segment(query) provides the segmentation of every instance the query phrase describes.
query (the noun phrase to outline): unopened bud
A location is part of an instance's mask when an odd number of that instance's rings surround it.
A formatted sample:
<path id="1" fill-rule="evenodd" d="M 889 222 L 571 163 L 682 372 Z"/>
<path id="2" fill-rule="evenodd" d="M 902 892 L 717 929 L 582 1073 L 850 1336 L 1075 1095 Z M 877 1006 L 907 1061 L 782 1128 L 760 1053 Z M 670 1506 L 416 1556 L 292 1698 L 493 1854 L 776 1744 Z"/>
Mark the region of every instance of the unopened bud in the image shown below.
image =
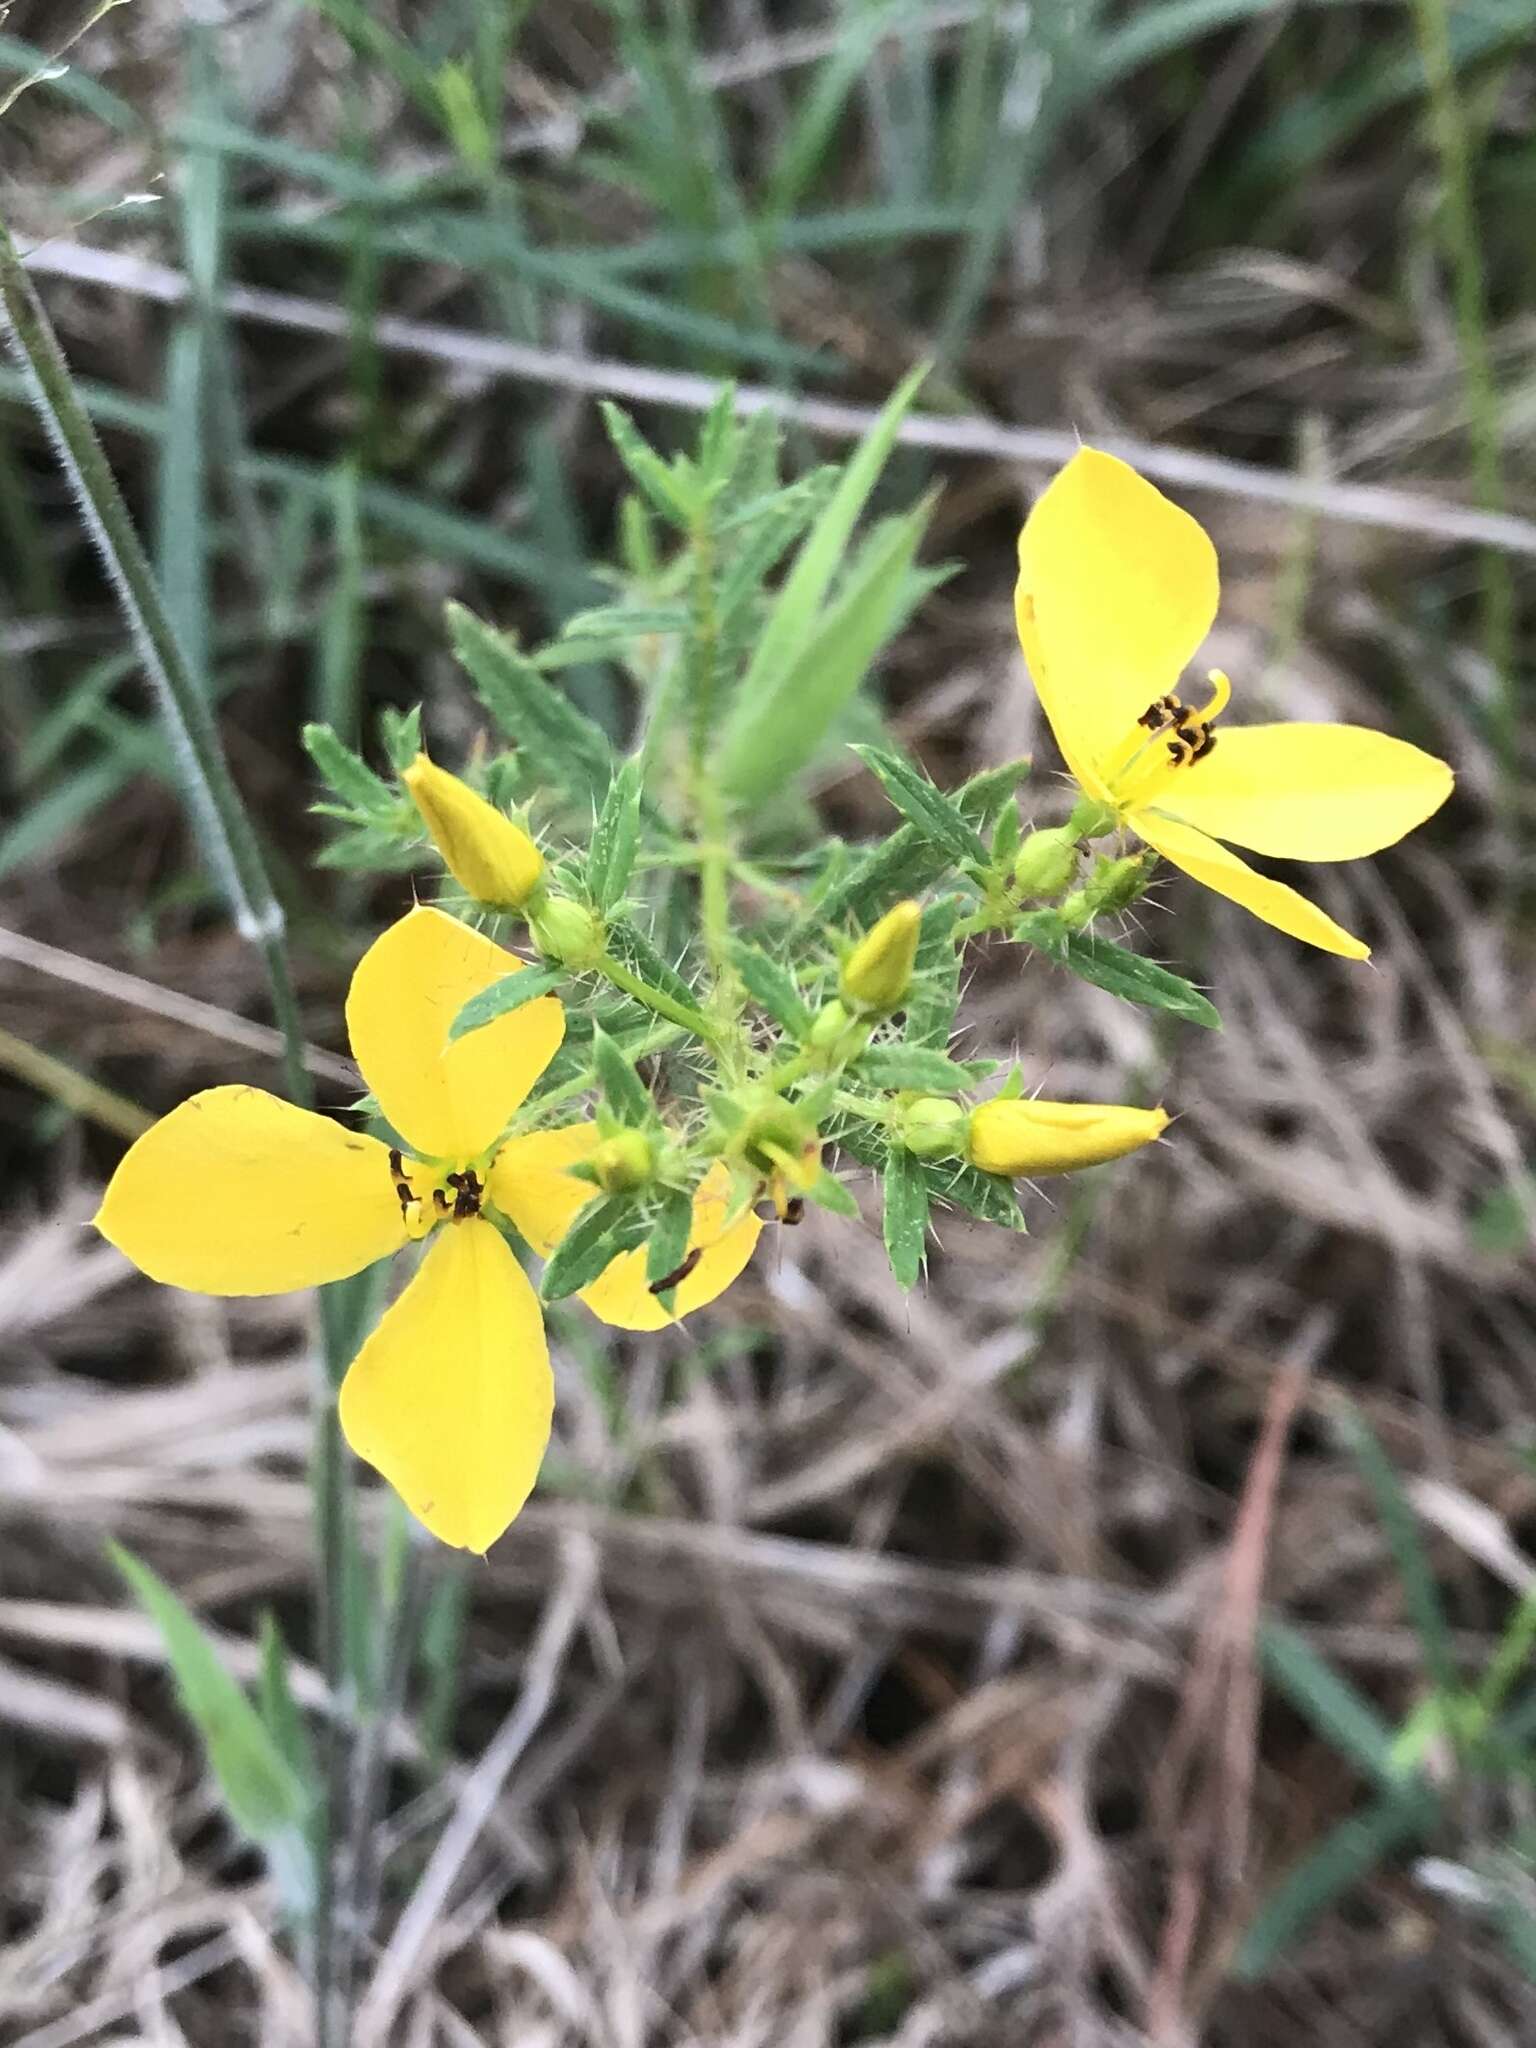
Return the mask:
<path id="1" fill-rule="evenodd" d="M 892 907 L 851 951 L 843 965 L 839 990 L 845 1002 L 860 1009 L 888 1013 L 900 1007 L 910 987 L 920 933 L 922 913 L 920 904 L 909 900 Z"/>
<path id="2" fill-rule="evenodd" d="M 937 1097 L 923 1097 L 906 1105 L 899 1113 L 898 1132 L 902 1145 L 920 1159 L 933 1160 L 951 1157 L 964 1150 L 970 1113 L 958 1102 Z"/>
<path id="3" fill-rule="evenodd" d="M 605 935 L 601 922 L 590 910 L 568 898 L 549 896 L 529 910 L 529 929 L 544 960 L 581 972 L 596 965 L 604 953 Z"/>
<path id="4" fill-rule="evenodd" d="M 1144 893 L 1151 873 L 1154 857 L 1143 853 L 1114 859 L 1100 860 L 1083 886 L 1071 894 L 1061 906 L 1060 915 L 1069 928 L 1080 929 L 1098 916 L 1126 908 Z"/>
<path id="5" fill-rule="evenodd" d="M 610 1195 L 628 1192 L 645 1185 L 651 1179 L 655 1164 L 655 1153 L 651 1137 L 639 1130 L 626 1128 L 599 1142 L 590 1155 L 590 1164 L 600 1187 Z"/>
<path id="6" fill-rule="evenodd" d="M 1074 878 L 1077 864 L 1076 839 L 1068 826 L 1029 833 L 1020 844 L 1013 866 L 1014 882 L 1020 894 L 1027 898 L 1052 898 L 1060 895 Z"/>
<path id="7" fill-rule="evenodd" d="M 539 885 L 545 861 L 529 836 L 492 804 L 457 777 L 433 763 L 423 751 L 400 776 L 448 870 L 474 900 L 499 909 L 521 909 Z"/>
<path id="8" fill-rule="evenodd" d="M 970 1113 L 965 1148 L 969 1163 L 985 1172 L 1010 1178 L 1060 1173 L 1122 1157 L 1159 1137 L 1169 1119 L 1161 1107 L 1150 1110 L 1123 1106 L 999 1098 L 980 1105 Z"/>

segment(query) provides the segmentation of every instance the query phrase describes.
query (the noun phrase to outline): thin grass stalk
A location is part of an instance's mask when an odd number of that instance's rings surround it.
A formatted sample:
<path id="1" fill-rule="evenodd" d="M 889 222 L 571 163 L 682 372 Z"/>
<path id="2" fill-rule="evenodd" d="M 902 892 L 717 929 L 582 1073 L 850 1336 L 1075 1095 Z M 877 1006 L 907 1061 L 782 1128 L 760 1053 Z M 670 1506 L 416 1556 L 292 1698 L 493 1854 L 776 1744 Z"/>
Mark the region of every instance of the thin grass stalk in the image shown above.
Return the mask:
<path id="1" fill-rule="evenodd" d="M 180 767 L 184 793 L 211 867 L 240 934 L 255 947 L 263 964 L 275 1023 L 282 1037 L 286 1088 L 291 1101 L 310 1107 L 314 1095 L 304 1056 L 304 1038 L 287 959 L 284 917 L 267 877 L 257 838 L 228 769 L 214 716 L 188 665 L 116 479 L 76 390 L 60 346 L 7 227 L 0 221 L 0 328 L 75 496 L 156 697 Z M 332 1695 L 339 1697 L 343 1678 L 338 1621 L 346 1509 L 346 1478 L 333 1393 L 338 1363 L 332 1317 L 322 1313 L 327 1372 L 314 1404 L 314 1474 L 320 1542 L 317 1596 L 323 1667 Z M 339 1778 L 346 1740 L 339 1716 L 334 1715 L 317 1895 L 315 1987 L 320 2048 L 341 2048 L 336 1997 L 332 1872 Z"/>
<path id="2" fill-rule="evenodd" d="M 1431 134 L 1439 160 L 1444 197 L 1444 238 L 1452 270 L 1454 315 L 1466 394 L 1473 486 L 1480 509 L 1497 514 L 1505 508 L 1499 400 L 1488 334 L 1485 278 L 1474 189 L 1472 146 L 1456 76 L 1447 0 L 1413 0 L 1413 21 L 1428 93 Z M 1506 557 L 1489 548 L 1482 562 L 1481 632 L 1484 655 L 1493 674 L 1496 691 L 1490 736 L 1503 779 L 1506 802 L 1512 812 L 1518 766 L 1518 700 L 1514 671 L 1516 615 L 1513 578 Z"/>

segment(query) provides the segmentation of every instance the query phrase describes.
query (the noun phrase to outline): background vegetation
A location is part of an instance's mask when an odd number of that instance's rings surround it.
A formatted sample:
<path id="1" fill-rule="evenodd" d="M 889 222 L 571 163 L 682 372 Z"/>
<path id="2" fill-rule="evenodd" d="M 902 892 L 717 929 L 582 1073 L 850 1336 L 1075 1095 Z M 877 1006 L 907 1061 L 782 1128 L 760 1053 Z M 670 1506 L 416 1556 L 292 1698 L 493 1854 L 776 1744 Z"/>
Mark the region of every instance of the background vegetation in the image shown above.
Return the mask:
<path id="1" fill-rule="evenodd" d="M 322 868 L 301 725 L 323 718 L 381 762 L 380 714 L 418 702 L 444 761 L 473 755 L 483 715 L 446 652 L 445 598 L 536 637 L 607 597 L 621 479 L 595 400 L 619 397 L 662 446 L 686 446 L 721 376 L 781 394 L 798 466 L 842 452 L 915 361 L 936 361 L 886 483 L 890 506 L 942 483 L 926 555 L 959 564 L 890 650 L 850 739 L 895 734 L 946 788 L 985 764 L 1037 752 L 1025 813 L 1055 823 L 1067 806 L 1011 634 L 1011 549 L 1028 496 L 1080 434 L 1141 456 L 1215 531 L 1226 581 L 1214 656 L 1275 716 L 1347 716 L 1419 739 L 1455 763 L 1459 793 L 1431 827 L 1378 862 L 1312 879 L 1377 952 L 1368 969 L 1322 958 L 1173 883 L 1142 907 L 1141 946 L 1202 980 L 1226 1018 L 1220 1038 L 1124 1006 L 999 948 L 967 994 L 973 1039 L 1069 1098 L 1161 1086 L 1182 1115 L 1167 1147 L 1031 1203 L 1028 1239 L 954 1219 L 922 1290 L 901 1295 L 877 1240 L 824 1218 L 769 1235 L 748 1277 L 685 1333 L 630 1346 L 574 1308 L 556 1324 L 561 1430 L 539 1496 L 486 1566 L 423 1550 L 379 1514 L 393 1627 L 353 1602 L 371 1830 L 347 1874 L 371 2040 L 450 2044 L 1201 2043 L 1514 2043 L 1536 2026 L 1533 1355 L 1529 671 L 1533 27 L 1530 1 L 942 1 L 266 0 L 220 7 L 120 4 L 0 119 L 0 194 L 124 480 L 290 915 L 318 1088 L 346 1101 L 338 1002 L 352 959 L 411 889 Z M 174 1699 L 157 1626 L 128 1600 L 103 1539 L 127 1542 L 217 1631 L 232 1669 L 272 1686 L 271 1614 L 290 1644 L 298 1710 L 326 1721 L 311 1603 L 306 1398 L 315 1342 L 301 1302 L 214 1303 L 151 1288 L 81 1226 L 126 1137 L 199 1084 L 277 1076 L 258 962 L 228 925 L 180 803 L 175 763 L 54 463 L 10 368 L 0 383 L 0 1515 L 0 2022 L 18 2043 L 303 2041 L 309 2025 L 270 1870 L 223 1817 Z M 1 101 L 90 13 L 16 0 L 0 28 Z M 887 829 L 880 790 L 838 743 L 812 794 L 843 832 Z M 622 670 L 597 658 L 563 672 L 577 704 L 622 739 L 633 711 Z"/>

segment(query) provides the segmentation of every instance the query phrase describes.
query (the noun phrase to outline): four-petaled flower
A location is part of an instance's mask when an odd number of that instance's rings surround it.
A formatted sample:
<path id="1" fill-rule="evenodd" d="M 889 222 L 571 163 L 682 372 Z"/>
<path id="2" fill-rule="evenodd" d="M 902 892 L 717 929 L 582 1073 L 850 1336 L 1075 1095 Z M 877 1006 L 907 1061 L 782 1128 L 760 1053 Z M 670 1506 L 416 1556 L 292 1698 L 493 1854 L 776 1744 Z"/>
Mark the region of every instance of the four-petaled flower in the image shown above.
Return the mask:
<path id="1" fill-rule="evenodd" d="M 154 1280 L 218 1296 L 276 1294 L 342 1279 L 430 1235 L 425 1259 L 351 1363 L 340 1393 L 340 1421 L 353 1450 L 380 1470 L 422 1522 L 445 1543 L 483 1553 L 518 1513 L 534 1484 L 551 1430 L 553 1387 L 540 1303 L 518 1260 L 481 1207 L 490 1201 L 544 1254 L 597 1190 L 566 1171 L 600 1141 L 593 1123 L 506 1138 L 505 1128 L 562 1043 L 565 1013 L 556 997 L 542 996 L 452 1043 L 448 1029 L 466 1001 L 523 964 L 471 928 L 436 910 L 418 907 L 384 932 L 357 964 L 345 1008 L 352 1051 L 385 1119 L 404 1143 L 397 1148 L 248 1086 L 216 1087 L 189 1098 L 135 1142 L 113 1176 L 95 1220 L 102 1233 Z M 751 1212 L 729 1221 L 723 1168 L 698 1190 L 691 1244 L 701 1254 L 677 1292 L 674 1317 L 715 1298 L 747 1264 L 761 1227 Z M 672 1320 L 646 1288 L 643 1251 L 619 1257 L 583 1294 L 597 1314 L 622 1327 L 656 1328 Z"/>
<path id="2" fill-rule="evenodd" d="M 1304 861 L 1338 861 L 1368 855 L 1396 842 L 1433 813 L 1450 793 L 1453 775 L 1445 763 L 1399 739 L 1349 725 L 1295 723 L 1212 730 L 1231 693 L 1225 674 L 1210 672 L 1211 701 L 1194 710 L 1178 694 L 1181 675 L 1210 630 L 1219 598 L 1215 548 L 1199 524 L 1120 460 L 1086 447 L 1056 476 L 1030 512 L 1020 538 L 1016 617 L 1034 685 L 1068 766 L 1086 795 L 1188 875 L 1296 938 L 1347 957 L 1366 958 L 1370 950 L 1294 889 L 1260 874 L 1218 842 L 1226 839 L 1261 855 Z"/>

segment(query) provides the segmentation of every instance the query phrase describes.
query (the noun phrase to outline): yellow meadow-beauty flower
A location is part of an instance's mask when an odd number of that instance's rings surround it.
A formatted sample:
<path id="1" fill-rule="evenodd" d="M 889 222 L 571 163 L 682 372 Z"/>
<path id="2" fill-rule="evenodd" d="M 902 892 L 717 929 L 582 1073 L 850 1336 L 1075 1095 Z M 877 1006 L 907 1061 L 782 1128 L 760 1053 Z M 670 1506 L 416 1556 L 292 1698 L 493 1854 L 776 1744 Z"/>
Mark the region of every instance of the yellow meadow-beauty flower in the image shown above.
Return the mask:
<path id="1" fill-rule="evenodd" d="M 559 1238 L 573 1214 L 560 1189 L 547 1189 L 550 1140 L 590 1148 L 596 1126 L 504 1138 L 505 1128 L 560 1046 L 565 1018 L 559 999 L 544 995 L 452 1043 L 448 1029 L 466 1001 L 523 964 L 481 935 L 438 910 L 418 907 L 383 933 L 361 958 L 345 1006 L 352 1051 L 400 1148 L 247 1086 L 214 1087 L 189 1098 L 135 1142 L 113 1176 L 95 1220 L 103 1234 L 154 1280 L 218 1296 L 276 1294 L 343 1279 L 425 1237 L 431 1240 L 419 1267 L 352 1361 L 340 1393 L 340 1421 L 352 1449 L 381 1472 L 425 1526 L 444 1543 L 482 1553 L 518 1514 L 536 1479 L 551 1429 L 553 1385 L 539 1299 L 512 1250 L 481 1210 L 489 1198 L 545 1253 Z M 713 1298 L 744 1265 L 751 1243 L 734 1269 L 711 1269 L 676 1313 Z M 616 1261 L 584 1294 L 599 1315 Z"/>
<path id="2" fill-rule="evenodd" d="M 1198 523 L 1122 461 L 1087 447 L 1073 457 L 1036 502 L 1020 535 L 1015 617 L 1031 676 L 1062 753 L 1086 796 L 1188 875 L 1298 939 L 1346 957 L 1365 958 L 1370 950 L 1297 891 L 1256 871 L 1220 842 L 1229 841 L 1264 856 L 1301 861 L 1337 861 L 1368 855 L 1396 842 L 1437 810 L 1453 787 L 1449 766 L 1404 740 L 1350 725 L 1297 723 L 1215 728 L 1232 690 L 1224 673 L 1210 671 L 1208 701 L 1190 706 L 1180 694 L 1182 673 L 1210 631 L 1219 601 L 1215 547 Z"/>

